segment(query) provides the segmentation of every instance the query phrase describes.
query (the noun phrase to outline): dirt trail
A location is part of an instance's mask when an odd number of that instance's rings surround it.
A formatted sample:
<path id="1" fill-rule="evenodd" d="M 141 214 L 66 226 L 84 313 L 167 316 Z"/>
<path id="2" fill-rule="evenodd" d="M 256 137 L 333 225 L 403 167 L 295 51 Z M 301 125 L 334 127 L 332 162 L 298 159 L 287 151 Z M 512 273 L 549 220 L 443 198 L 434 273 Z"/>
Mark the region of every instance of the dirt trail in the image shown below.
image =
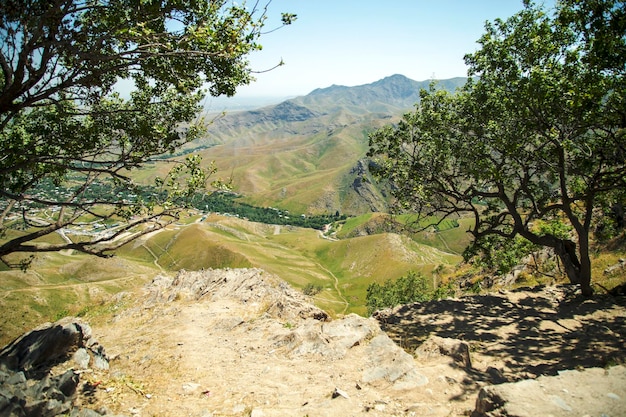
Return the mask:
<path id="1" fill-rule="evenodd" d="M 341 300 L 340 302 L 344 305 L 344 306 L 343 310 L 338 314 L 344 315 L 342 314 L 345 314 L 350 305 L 348 301 L 344 296 L 339 286 L 339 282 L 338 278 L 334 275 L 334 273 L 325 267 L 318 263 L 317 264 L 318 267 L 323 270 L 331 276 L 332 276 L 333 280 L 334 280 L 333 285 L 337 294 Z"/>
<path id="2" fill-rule="evenodd" d="M 91 376 L 98 387 L 86 401 L 105 406 L 116 413 L 135 416 L 371 416 L 465 416 L 473 410 L 478 392 L 484 385 L 545 374 L 553 374 L 562 369 L 572 369 L 578 365 L 593 366 L 626 360 L 626 353 L 623 349 L 626 332 L 626 307 L 607 299 L 581 303 L 562 291 L 513 292 L 496 295 L 405 306 L 378 314 L 382 328 L 354 343 L 348 343 L 343 351 L 326 351 L 343 334 L 331 332 L 331 322 L 322 322 L 297 315 L 306 304 L 296 304 L 256 285 L 258 279 L 272 278 L 264 273 L 253 273 L 238 282 L 230 269 L 227 275 L 209 284 L 178 277 L 172 282 L 184 289 L 175 291 L 157 286 L 142 295 L 128 295 L 136 301 L 136 307 L 120 313 L 107 322 L 92 323 L 93 330 L 112 359 L 110 374 Z M 410 354 L 432 335 L 461 339 L 470 345 L 471 367 L 463 366 L 456 358 L 433 351 L 415 356 L 412 360 L 426 384 L 402 389 L 385 379 L 375 383 L 365 382 L 365 376 L 374 356 L 370 342 L 385 331 Z"/>
<path id="3" fill-rule="evenodd" d="M 150 253 L 150 254 L 154 259 L 153 263 L 154 263 L 155 267 L 156 265 L 162 273 L 166 273 L 165 272 L 164 268 L 158 263 L 158 259 L 159 259 L 155 253 L 146 245 L 142 243 L 141 246 Z"/>
<path id="4" fill-rule="evenodd" d="M 92 323 L 92 328 L 112 359 L 110 374 L 92 377 L 99 387 L 87 401 L 104 406 L 115 412 L 137 416 L 326 416 L 358 416 L 461 415 L 473 406 L 473 400 L 459 388 L 451 386 L 442 375 L 460 379 L 463 373 L 451 366 L 446 359 L 431 362 L 420 370 L 429 382 L 427 388 L 399 390 L 387 382 L 363 383 L 364 369 L 371 365 L 371 349 L 365 342 L 347 346 L 344 353 L 322 353 L 332 343 L 316 336 L 315 320 L 295 317 L 285 309 L 285 316 L 276 315 L 274 308 L 286 302 L 279 300 L 269 305 L 267 298 L 242 300 L 218 294 L 211 300 L 189 300 L 178 292 L 173 302 L 152 302 L 153 295 L 134 297 L 143 304 L 117 316 L 107 323 Z"/>

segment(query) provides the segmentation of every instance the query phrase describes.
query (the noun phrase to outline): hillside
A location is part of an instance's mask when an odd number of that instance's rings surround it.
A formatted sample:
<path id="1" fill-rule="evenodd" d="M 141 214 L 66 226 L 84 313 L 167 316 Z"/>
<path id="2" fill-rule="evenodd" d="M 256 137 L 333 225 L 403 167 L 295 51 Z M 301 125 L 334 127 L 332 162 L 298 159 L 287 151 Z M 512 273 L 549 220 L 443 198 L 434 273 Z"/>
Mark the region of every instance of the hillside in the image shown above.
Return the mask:
<path id="1" fill-rule="evenodd" d="M 400 75 L 394 75 L 372 83 L 356 87 L 335 86 L 314 90 L 309 94 L 255 110 L 230 113 L 211 119 L 206 136 L 188 145 L 187 149 L 200 153 L 206 161 L 215 161 L 221 176 L 232 176 L 235 191 L 241 193 L 248 202 L 264 206 L 274 206 L 300 213 L 332 213 L 361 214 L 366 212 L 386 210 L 385 196 L 371 178 L 365 156 L 368 149 L 368 133 L 391 122 L 413 107 L 418 100 L 420 88 L 428 88 L 430 81 L 417 82 Z M 464 77 L 439 81 L 440 88 L 453 90 L 464 84 Z"/>
<path id="2" fill-rule="evenodd" d="M 401 276 L 410 271 L 419 271 L 428 274 L 440 265 L 453 265 L 459 262 L 461 257 L 415 241 L 394 233 L 377 234 L 341 240 L 327 239 L 319 231 L 288 226 L 278 226 L 249 222 L 233 218 L 212 215 L 186 226 L 178 226 L 142 239 L 124 248 L 117 254 L 133 261 L 148 263 L 152 262 L 167 271 L 228 267 L 259 267 L 278 276 L 299 290 L 309 284 L 318 286 L 323 290 L 314 297 L 314 303 L 334 316 L 353 312 L 365 315 L 365 298 L 367 286 L 372 282 L 381 282 Z"/>
<path id="3" fill-rule="evenodd" d="M 0 311 L 4 312 L 0 325 L 0 344 L 7 342 L 29 328 L 46 321 L 53 321 L 65 315 L 82 315 L 98 306 L 113 295 L 142 285 L 157 273 L 174 273 L 180 270 L 200 270 L 210 268 L 261 268 L 279 277 L 300 291 L 309 284 L 322 289 L 313 299 L 315 304 L 333 316 L 350 313 L 366 314 L 365 299 L 367 286 L 372 282 L 379 282 L 400 277 L 410 271 L 421 271 L 428 275 L 433 269 L 443 266 L 453 267 L 462 257 L 443 248 L 437 249 L 426 239 L 423 244 L 395 233 L 379 233 L 335 240 L 314 229 L 256 223 L 233 217 L 213 214 L 209 216 L 194 215 L 161 231 L 149 234 L 119 249 L 113 258 L 103 259 L 74 252 L 38 254 L 27 271 L 11 270 L 0 271 Z M 457 240 L 456 229 L 440 233 L 438 239 L 453 247 Z"/>

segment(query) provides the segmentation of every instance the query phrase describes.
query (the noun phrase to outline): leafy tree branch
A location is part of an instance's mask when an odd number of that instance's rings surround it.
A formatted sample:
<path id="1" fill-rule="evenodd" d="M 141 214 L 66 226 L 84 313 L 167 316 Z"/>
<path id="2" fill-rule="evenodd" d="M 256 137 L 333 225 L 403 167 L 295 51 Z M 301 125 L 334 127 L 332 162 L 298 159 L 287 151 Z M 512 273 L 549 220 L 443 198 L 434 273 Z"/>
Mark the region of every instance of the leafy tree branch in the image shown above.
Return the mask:
<path id="1" fill-rule="evenodd" d="M 237 87 L 254 81 L 247 56 L 261 47 L 259 41 L 267 16 L 267 4 L 262 8 L 258 1 L 251 5 L 209 0 L 7 0 L 0 2 L 0 219 L 0 258 L 8 264 L 11 253 L 72 249 L 103 256 L 126 241 L 175 221 L 195 193 L 204 190 L 214 167 L 205 167 L 197 156 L 174 162 L 168 174 L 151 186 L 140 186 L 132 181 L 132 172 L 174 151 L 203 134 L 204 119 L 198 117 L 204 95 L 233 95 Z M 117 225 L 109 231 L 71 239 L 64 233 L 67 228 L 83 226 L 87 222 L 93 225 Z M 129 98 L 122 98 L 114 89 L 122 79 L 135 85 Z M 70 240 L 59 244 L 45 241 L 45 236 L 55 232 Z M 296 17 L 286 13 L 281 26 L 292 23 Z"/>

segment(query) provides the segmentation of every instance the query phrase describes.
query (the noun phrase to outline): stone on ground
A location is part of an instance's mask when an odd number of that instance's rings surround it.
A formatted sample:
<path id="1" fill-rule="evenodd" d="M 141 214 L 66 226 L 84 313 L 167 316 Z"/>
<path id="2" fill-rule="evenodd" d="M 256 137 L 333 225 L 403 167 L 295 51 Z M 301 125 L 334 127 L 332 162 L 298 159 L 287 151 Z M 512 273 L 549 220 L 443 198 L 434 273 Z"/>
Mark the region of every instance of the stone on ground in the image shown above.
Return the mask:
<path id="1" fill-rule="evenodd" d="M 615 366 L 607 369 L 597 368 L 591 368 L 580 371 L 574 370 L 560 372 L 558 376 L 542 376 L 536 379 L 483 387 L 479 393 L 475 410 L 471 417 L 494 417 L 511 416 L 520 417 L 551 416 L 555 417 L 584 416 L 626 416 L 626 366 Z"/>

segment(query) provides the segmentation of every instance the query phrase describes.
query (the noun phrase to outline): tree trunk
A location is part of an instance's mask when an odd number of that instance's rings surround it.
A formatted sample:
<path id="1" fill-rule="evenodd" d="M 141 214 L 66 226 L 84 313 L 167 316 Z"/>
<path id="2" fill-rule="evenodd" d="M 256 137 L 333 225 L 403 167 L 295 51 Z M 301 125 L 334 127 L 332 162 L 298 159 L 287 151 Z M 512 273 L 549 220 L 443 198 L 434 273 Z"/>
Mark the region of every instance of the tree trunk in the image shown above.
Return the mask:
<path id="1" fill-rule="evenodd" d="M 573 241 L 567 240 L 562 240 L 554 249 L 563 264 L 570 283 L 580 285 L 582 294 L 588 296 L 593 294 L 591 287 L 591 265 L 588 248 L 588 241 L 581 239 L 582 243 L 579 250 L 580 254 L 580 260 L 576 251 L 576 245 Z"/>
<path id="2" fill-rule="evenodd" d="M 572 284 L 580 284 L 580 266 L 581 266 L 576 253 L 576 247 L 575 243 L 569 240 L 560 240 L 554 248 L 555 252 L 559 257 L 563 265 L 568 278 Z"/>
<path id="3" fill-rule="evenodd" d="M 584 235 L 579 234 L 579 247 L 580 269 L 580 275 L 579 275 L 582 294 L 585 296 L 590 296 L 594 293 L 591 287 L 591 262 L 589 254 L 589 245 L 588 234 Z"/>

